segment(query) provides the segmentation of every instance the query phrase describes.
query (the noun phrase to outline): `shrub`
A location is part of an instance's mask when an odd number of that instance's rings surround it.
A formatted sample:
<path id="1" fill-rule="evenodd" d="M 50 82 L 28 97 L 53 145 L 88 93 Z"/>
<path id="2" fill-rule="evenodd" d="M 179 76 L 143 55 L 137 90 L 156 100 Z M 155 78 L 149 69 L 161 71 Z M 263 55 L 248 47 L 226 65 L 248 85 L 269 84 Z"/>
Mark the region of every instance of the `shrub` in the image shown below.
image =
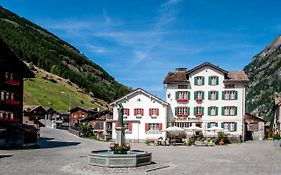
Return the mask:
<path id="1" fill-rule="evenodd" d="M 281 138 L 279 134 L 274 134 L 273 136 L 273 140 L 280 140 Z"/>

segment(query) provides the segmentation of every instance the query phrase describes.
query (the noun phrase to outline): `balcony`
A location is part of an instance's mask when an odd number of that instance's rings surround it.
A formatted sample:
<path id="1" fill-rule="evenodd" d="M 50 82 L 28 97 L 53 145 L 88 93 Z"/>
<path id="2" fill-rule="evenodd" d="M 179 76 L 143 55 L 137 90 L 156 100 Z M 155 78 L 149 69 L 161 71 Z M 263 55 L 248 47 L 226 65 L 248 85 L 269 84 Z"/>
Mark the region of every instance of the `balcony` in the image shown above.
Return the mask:
<path id="1" fill-rule="evenodd" d="M 19 102 L 20 101 L 7 99 L 2 101 L 4 101 L 4 103 L 14 105 L 18 105 L 21 103 Z"/>
<path id="2" fill-rule="evenodd" d="M 4 121 L 5 122 L 19 122 L 19 119 L 15 118 L 12 119 L 8 118 L 0 118 L 0 122 Z"/>
<path id="3" fill-rule="evenodd" d="M 6 79 L 5 82 L 7 84 L 15 86 L 19 86 L 20 85 L 20 81 L 19 80 L 11 79 Z"/>
<path id="4" fill-rule="evenodd" d="M 188 102 L 190 100 L 188 99 L 177 99 L 177 102 L 182 102 L 180 103 Z"/>

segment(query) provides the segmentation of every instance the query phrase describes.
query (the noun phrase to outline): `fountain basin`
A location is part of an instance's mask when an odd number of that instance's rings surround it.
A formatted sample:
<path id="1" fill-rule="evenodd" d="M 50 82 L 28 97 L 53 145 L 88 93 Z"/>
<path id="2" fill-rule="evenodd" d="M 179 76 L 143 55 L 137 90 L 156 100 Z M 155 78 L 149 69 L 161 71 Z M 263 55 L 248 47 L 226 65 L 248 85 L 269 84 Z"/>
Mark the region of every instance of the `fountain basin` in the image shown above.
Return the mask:
<path id="1" fill-rule="evenodd" d="M 146 165 L 151 164 L 152 157 L 151 154 L 143 151 L 137 150 L 133 150 L 127 151 L 127 154 L 116 154 L 115 155 L 113 151 L 103 150 L 100 150 L 96 151 L 92 151 L 90 155 L 89 156 L 89 160 L 90 164 L 98 166 L 107 167 L 113 167 L 111 168 L 118 167 L 134 167 Z"/>

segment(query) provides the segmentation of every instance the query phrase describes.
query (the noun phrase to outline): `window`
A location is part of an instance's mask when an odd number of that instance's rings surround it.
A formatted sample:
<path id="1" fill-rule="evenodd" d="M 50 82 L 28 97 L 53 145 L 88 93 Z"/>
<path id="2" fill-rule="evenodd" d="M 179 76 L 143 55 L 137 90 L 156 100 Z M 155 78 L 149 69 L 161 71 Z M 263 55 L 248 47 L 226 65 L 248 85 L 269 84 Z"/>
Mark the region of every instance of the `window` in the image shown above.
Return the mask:
<path id="1" fill-rule="evenodd" d="M 219 83 L 219 77 L 217 76 L 210 76 L 209 79 L 209 85 L 218 85 Z"/>
<path id="2" fill-rule="evenodd" d="M 11 93 L 11 100 L 14 100 L 15 98 L 14 93 Z"/>
<path id="3" fill-rule="evenodd" d="M 190 98 L 190 92 L 186 91 L 177 91 L 176 94 L 176 100 L 179 102 L 187 102 Z"/>
<path id="4" fill-rule="evenodd" d="M 204 92 L 202 91 L 198 91 L 194 92 L 194 98 L 196 101 L 200 101 L 204 100 Z"/>
<path id="5" fill-rule="evenodd" d="M 218 123 L 216 122 L 210 122 L 208 123 L 207 124 L 207 128 L 216 127 L 218 126 Z"/>
<path id="6" fill-rule="evenodd" d="M 218 91 L 209 91 L 208 99 L 211 100 L 218 100 Z"/>
<path id="7" fill-rule="evenodd" d="M 14 118 L 14 114 L 12 113 L 10 113 L 10 119 L 13 120 Z"/>
<path id="8" fill-rule="evenodd" d="M 134 115 L 138 117 L 143 116 L 143 112 L 144 112 L 142 108 L 135 108 L 134 111 Z"/>
<path id="9" fill-rule="evenodd" d="M 175 110 L 175 115 L 179 117 L 185 117 L 189 115 L 190 111 L 191 110 L 187 107 L 176 107 Z"/>
<path id="10" fill-rule="evenodd" d="M 3 119 L 4 117 L 4 116 L 3 112 L 0 112 L 0 119 Z"/>
<path id="11" fill-rule="evenodd" d="M 222 94 L 222 99 L 225 100 L 237 100 L 238 96 L 237 91 L 224 91 Z"/>
<path id="12" fill-rule="evenodd" d="M 194 78 L 195 84 L 196 85 L 200 86 L 203 85 L 204 85 L 204 77 L 200 76 L 198 76 Z"/>
<path id="13" fill-rule="evenodd" d="M 188 85 L 178 85 L 178 89 L 188 89 Z"/>
<path id="14" fill-rule="evenodd" d="M 14 78 L 14 74 L 12 73 L 10 73 L 10 80 L 13 80 Z"/>
<path id="15" fill-rule="evenodd" d="M 218 107 L 212 106 L 208 108 L 208 115 L 213 116 L 219 115 L 218 114 Z"/>
<path id="16" fill-rule="evenodd" d="M 146 132 L 150 132 L 151 134 L 155 133 L 159 133 L 162 129 L 162 123 L 146 123 L 145 126 L 145 130 Z"/>
<path id="17" fill-rule="evenodd" d="M 200 117 L 200 116 L 204 115 L 204 107 L 194 107 L 194 114 L 196 117 Z"/>
<path id="18" fill-rule="evenodd" d="M 4 99 L 8 100 L 9 98 L 9 92 L 6 92 L 6 98 Z"/>
<path id="19" fill-rule="evenodd" d="M 124 126 L 123 127 L 127 129 L 125 131 L 127 134 L 132 132 L 132 122 L 124 122 Z"/>
<path id="20" fill-rule="evenodd" d="M 159 109 L 157 108 L 150 108 L 149 111 L 149 116 L 158 116 L 159 114 Z"/>
<path id="21" fill-rule="evenodd" d="M 231 131 L 229 132 L 237 131 L 237 123 L 235 122 L 225 122 L 220 125 L 222 125 L 222 129 L 223 128 L 226 130 Z"/>
<path id="22" fill-rule="evenodd" d="M 5 98 L 5 91 L 1 91 L 1 100 L 4 100 Z"/>
<path id="23" fill-rule="evenodd" d="M 174 123 L 174 126 L 180 127 L 181 128 L 185 128 L 193 126 L 192 125 L 192 123 L 190 122 L 178 122 Z"/>
<path id="24" fill-rule="evenodd" d="M 237 115 L 237 107 L 231 106 L 226 106 L 228 107 L 223 107 L 222 110 L 222 115 L 228 116 L 232 116 Z"/>
<path id="25" fill-rule="evenodd" d="M 131 115 L 129 113 L 129 109 L 128 108 L 124 108 L 124 117 Z"/>
<path id="26" fill-rule="evenodd" d="M 5 72 L 5 79 L 8 80 L 9 78 L 9 72 Z"/>

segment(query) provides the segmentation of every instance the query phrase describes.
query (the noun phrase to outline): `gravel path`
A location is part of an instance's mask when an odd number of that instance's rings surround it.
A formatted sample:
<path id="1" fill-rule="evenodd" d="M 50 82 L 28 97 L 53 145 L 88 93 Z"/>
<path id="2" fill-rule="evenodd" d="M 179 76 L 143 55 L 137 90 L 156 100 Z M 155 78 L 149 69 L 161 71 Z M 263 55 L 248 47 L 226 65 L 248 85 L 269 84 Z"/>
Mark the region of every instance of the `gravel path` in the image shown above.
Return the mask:
<path id="1" fill-rule="evenodd" d="M 248 142 L 241 144 L 234 144 L 226 146 L 206 147 L 162 146 L 147 146 L 142 143 L 136 144 L 132 144 L 132 149 L 139 149 L 151 152 L 153 159 L 157 164 L 146 167 L 140 167 L 132 169 L 106 169 L 89 165 L 87 157 L 91 150 L 104 149 L 108 149 L 109 143 L 101 142 L 93 140 L 79 138 L 65 131 L 45 128 L 41 128 L 41 138 L 39 142 L 41 149 L 23 150 L 0 150 L 0 175 L 22 175 L 26 174 L 31 175 L 69 175 L 73 174 L 77 175 L 100 174 L 153 174 L 157 175 L 164 174 L 194 174 L 203 175 L 214 174 L 218 175 L 245 174 L 255 175 L 260 174 L 281 174 L 281 148 L 273 147 L 273 143 L 269 141 L 259 142 Z"/>

